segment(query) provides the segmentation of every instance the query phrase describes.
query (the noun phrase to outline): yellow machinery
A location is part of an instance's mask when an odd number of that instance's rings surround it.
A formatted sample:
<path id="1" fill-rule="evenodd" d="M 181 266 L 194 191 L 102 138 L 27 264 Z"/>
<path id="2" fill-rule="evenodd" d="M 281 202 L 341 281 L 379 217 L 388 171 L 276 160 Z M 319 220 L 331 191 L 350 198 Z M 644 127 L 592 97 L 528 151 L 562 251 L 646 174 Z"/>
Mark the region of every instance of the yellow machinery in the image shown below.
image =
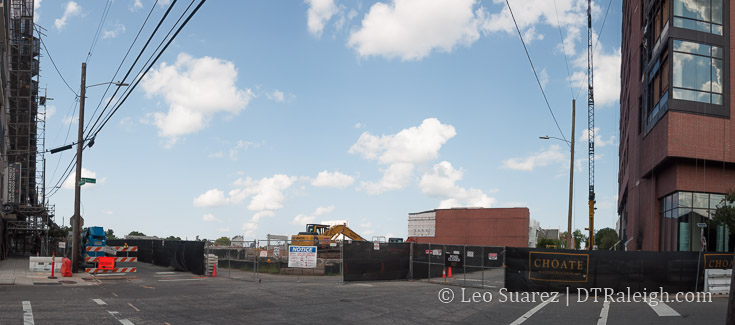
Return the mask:
<path id="1" fill-rule="evenodd" d="M 336 225 L 332 226 L 317 224 L 307 224 L 305 232 L 301 232 L 297 235 L 292 235 L 291 240 L 291 245 L 302 246 L 324 246 L 334 242 L 339 235 L 343 235 L 355 241 L 365 241 L 365 239 L 353 231 L 348 227 L 344 225 Z"/>

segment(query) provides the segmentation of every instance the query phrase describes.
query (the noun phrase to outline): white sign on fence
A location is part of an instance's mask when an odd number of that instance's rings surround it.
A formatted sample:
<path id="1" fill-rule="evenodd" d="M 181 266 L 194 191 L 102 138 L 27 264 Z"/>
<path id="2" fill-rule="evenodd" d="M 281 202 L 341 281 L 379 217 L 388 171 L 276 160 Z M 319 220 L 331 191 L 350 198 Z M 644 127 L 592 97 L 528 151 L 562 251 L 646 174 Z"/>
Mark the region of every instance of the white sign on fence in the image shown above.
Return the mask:
<path id="1" fill-rule="evenodd" d="M 266 257 L 268 256 L 268 252 L 265 250 L 261 251 L 260 250 L 259 256 L 262 257 Z"/>
<path id="2" fill-rule="evenodd" d="M 280 255 L 280 248 L 278 247 L 274 247 L 273 249 L 273 253 L 274 257 L 279 257 Z"/>
<path id="3" fill-rule="evenodd" d="M 59 242 L 58 245 L 59 248 L 61 249 L 66 247 L 66 243 L 64 242 Z"/>
<path id="4" fill-rule="evenodd" d="M 288 267 L 311 268 L 315 268 L 317 263 L 317 246 L 289 246 L 289 252 Z"/>

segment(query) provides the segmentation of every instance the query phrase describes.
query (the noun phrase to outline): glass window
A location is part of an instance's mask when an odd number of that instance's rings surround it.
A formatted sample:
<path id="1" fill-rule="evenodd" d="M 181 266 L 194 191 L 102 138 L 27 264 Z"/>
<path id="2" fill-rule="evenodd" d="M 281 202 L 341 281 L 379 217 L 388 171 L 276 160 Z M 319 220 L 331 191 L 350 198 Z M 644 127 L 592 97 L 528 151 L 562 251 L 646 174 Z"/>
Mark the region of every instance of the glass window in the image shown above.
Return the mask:
<path id="1" fill-rule="evenodd" d="M 679 192 L 679 207 L 692 207 L 692 193 L 690 192 Z"/>
<path id="2" fill-rule="evenodd" d="M 680 28 L 695 30 L 723 36 L 722 31 L 722 0 L 674 0 L 674 26 Z"/>
<path id="3" fill-rule="evenodd" d="M 720 194 L 711 194 L 710 197 L 710 209 L 717 209 L 717 208 L 721 203 L 724 198 L 724 195 Z"/>
<path id="4" fill-rule="evenodd" d="M 694 208 L 705 208 L 705 209 L 709 207 L 709 195 L 705 193 L 695 193 L 694 192 L 693 197 Z"/>
<path id="5" fill-rule="evenodd" d="M 717 57 L 722 57 L 722 49 L 718 47 L 686 41 L 674 40 L 673 43 L 674 52 L 672 57 L 673 61 L 672 74 L 673 98 L 676 99 L 708 103 L 722 104 L 721 99 L 723 79 L 722 73 L 723 61 Z M 712 95 L 718 95 L 715 99 Z"/>

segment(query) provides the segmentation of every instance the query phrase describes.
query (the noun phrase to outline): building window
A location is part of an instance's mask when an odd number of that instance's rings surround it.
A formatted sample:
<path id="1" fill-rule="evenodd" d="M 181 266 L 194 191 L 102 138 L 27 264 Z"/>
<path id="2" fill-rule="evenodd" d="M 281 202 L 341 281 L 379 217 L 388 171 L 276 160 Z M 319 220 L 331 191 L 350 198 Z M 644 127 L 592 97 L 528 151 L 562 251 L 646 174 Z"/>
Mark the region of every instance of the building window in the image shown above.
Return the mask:
<path id="1" fill-rule="evenodd" d="M 731 233 L 725 225 L 713 225 L 708 222 L 724 198 L 723 194 L 716 194 L 689 192 L 676 192 L 660 200 L 660 251 L 698 251 L 702 248 L 701 244 L 705 242 L 705 251 L 731 252 Z M 698 225 L 706 222 L 709 226 L 704 229 L 704 241 Z"/>
<path id="2" fill-rule="evenodd" d="M 694 30 L 719 35 L 723 35 L 723 4 L 722 0 L 674 0 L 674 27 Z"/>
<path id="3" fill-rule="evenodd" d="M 723 81 L 723 51 L 720 47 L 679 40 L 673 40 L 673 99 L 685 100 L 722 105 L 723 101 L 722 95 Z"/>

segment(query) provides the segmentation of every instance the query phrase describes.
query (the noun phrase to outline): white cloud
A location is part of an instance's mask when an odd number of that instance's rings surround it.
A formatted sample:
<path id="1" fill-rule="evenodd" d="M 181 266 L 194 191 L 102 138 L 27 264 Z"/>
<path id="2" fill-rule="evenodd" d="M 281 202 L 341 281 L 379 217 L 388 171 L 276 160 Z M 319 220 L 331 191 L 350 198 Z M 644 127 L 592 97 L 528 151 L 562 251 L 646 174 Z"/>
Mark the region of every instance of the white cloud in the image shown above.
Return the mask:
<path id="1" fill-rule="evenodd" d="M 354 177 L 341 173 L 338 171 L 330 172 L 326 170 L 318 173 L 317 177 L 311 181 L 311 185 L 318 187 L 325 187 L 344 188 L 354 183 Z"/>
<path id="2" fill-rule="evenodd" d="M 231 160 L 236 161 L 237 159 L 238 154 L 240 150 L 247 150 L 250 148 L 257 148 L 261 146 L 261 143 L 256 143 L 248 141 L 239 140 L 229 151 L 229 156 Z"/>
<path id="3" fill-rule="evenodd" d="M 532 155 L 525 158 L 511 158 L 503 161 L 503 167 L 514 170 L 531 171 L 536 167 L 543 167 L 555 162 L 569 162 L 566 153 L 562 152 L 560 146 L 556 145 L 552 145 L 546 150 Z"/>
<path id="4" fill-rule="evenodd" d="M 378 137 L 366 132 L 362 134 L 356 143 L 352 145 L 348 152 L 354 154 L 360 154 L 364 159 L 375 160 L 382 164 L 389 164 L 388 168 L 382 170 L 383 176 L 379 182 L 361 182 L 361 188 L 366 190 L 369 194 L 374 195 L 390 190 L 394 190 L 403 188 L 410 184 L 415 164 L 426 162 L 437 158 L 442 145 L 457 134 L 453 125 L 443 124 L 436 118 L 429 118 L 424 120 L 420 126 L 407 128 L 393 135 L 383 135 Z"/>
<path id="5" fill-rule="evenodd" d="M 220 159 L 224 157 L 224 153 L 220 151 L 219 152 L 215 152 L 208 155 L 209 158 L 218 159 Z"/>
<path id="6" fill-rule="evenodd" d="M 218 218 L 217 218 L 212 214 L 211 214 L 207 213 L 209 214 L 204 214 L 202 220 L 205 222 L 220 222 L 222 221 Z"/>
<path id="7" fill-rule="evenodd" d="M 621 55 L 620 47 L 609 53 L 603 52 L 602 46 L 598 46 L 594 53 L 594 97 L 596 106 L 604 106 L 617 103 L 620 97 L 620 77 Z M 579 69 L 585 69 L 572 74 L 571 79 L 572 83 L 577 89 L 582 88 L 586 89 L 588 84 L 587 72 L 587 54 L 581 55 L 574 61 L 574 65 Z"/>
<path id="8" fill-rule="evenodd" d="M 352 32 L 349 38 L 348 45 L 356 50 L 360 56 L 382 56 L 390 59 L 398 57 L 404 60 L 419 60 L 427 56 L 434 50 L 450 52 L 458 45 L 463 45 L 467 46 L 475 42 L 480 36 L 479 27 L 482 23 L 483 10 L 474 11 L 476 0 L 392 0 L 389 4 L 378 2 L 373 5 L 363 19 L 360 28 Z"/>
<path id="9" fill-rule="evenodd" d="M 144 7 L 141 1 L 139 0 L 132 0 L 131 5 L 130 3 L 129 9 L 132 13 L 133 12 Z"/>
<path id="10" fill-rule="evenodd" d="M 195 58 L 182 52 L 173 65 L 162 63 L 158 68 L 154 68 L 143 80 L 142 86 L 147 96 L 161 95 L 169 106 L 168 113 L 158 112 L 153 113 L 154 124 L 159 128 L 159 136 L 168 138 L 168 146 L 172 146 L 180 136 L 196 132 L 206 127 L 214 114 L 221 112 L 237 114 L 245 108 L 254 95 L 250 89 L 242 90 L 237 87 L 237 70 L 232 62 L 210 57 Z"/>
<path id="11" fill-rule="evenodd" d="M 42 0 L 34 0 L 34 23 L 37 23 L 40 18 L 40 16 L 37 11 L 41 6 L 41 4 Z"/>
<path id="12" fill-rule="evenodd" d="M 610 136 L 607 141 L 603 140 L 600 131 L 600 127 L 595 127 L 594 130 L 595 147 L 603 147 L 607 145 L 616 145 L 616 136 Z M 589 129 L 585 129 L 582 133 L 583 134 L 579 137 L 579 141 L 583 142 L 587 142 L 589 138 Z"/>
<path id="13" fill-rule="evenodd" d="M 404 188 L 410 184 L 412 179 L 413 173 L 414 165 L 410 163 L 395 163 L 390 165 L 387 169 L 383 170 L 383 177 L 377 182 L 361 182 L 361 189 L 364 189 L 368 194 L 373 195 L 381 194 L 387 191 L 396 190 Z"/>
<path id="14" fill-rule="evenodd" d="M 337 14 L 339 11 L 333 0 L 304 0 L 309 6 L 307 13 L 307 26 L 310 33 L 319 39 L 322 35 L 325 24 L 331 19 L 333 15 Z"/>
<path id="15" fill-rule="evenodd" d="M 113 29 L 109 30 L 104 30 L 103 33 L 102 38 L 104 39 L 117 37 L 119 34 L 123 33 L 127 30 L 126 29 L 125 25 L 118 23 L 116 23 Z"/>
<path id="16" fill-rule="evenodd" d="M 196 207 L 212 207 L 224 205 L 229 203 L 229 199 L 225 197 L 224 192 L 218 189 L 213 189 L 204 193 L 197 197 L 193 201 L 193 205 Z"/>
<path id="17" fill-rule="evenodd" d="M 277 174 L 269 178 L 263 178 L 259 180 L 254 180 L 249 177 L 245 179 L 237 179 L 234 184 L 238 188 L 231 190 L 228 194 L 230 203 L 240 203 L 250 197 L 250 202 L 247 208 L 252 211 L 277 210 L 282 208 L 285 198 L 283 191 L 291 187 L 298 178 L 281 174 Z"/>
<path id="18" fill-rule="evenodd" d="M 450 162 L 443 161 L 438 164 L 435 164 L 432 171 L 428 172 L 423 175 L 419 184 L 422 193 L 430 197 L 441 198 L 439 208 L 466 207 L 490 207 L 497 201 L 493 198 L 489 198 L 482 190 L 472 188 L 467 189 L 457 186 L 456 182 L 462 179 L 463 171 L 454 169 Z"/>
<path id="19" fill-rule="evenodd" d="M 54 24 L 58 31 L 64 28 L 70 18 L 76 17 L 81 15 L 82 7 L 73 1 L 69 1 L 66 5 L 62 18 L 55 19 Z"/>
<path id="20" fill-rule="evenodd" d="M 98 179 L 96 173 L 85 168 L 82 168 L 81 177 L 86 178 L 93 178 L 97 180 L 97 184 L 85 183 L 81 188 L 90 188 L 94 187 L 98 184 L 104 183 L 107 178 Z M 74 188 L 76 173 L 71 173 L 67 178 L 62 185 L 62 188 L 67 189 L 73 190 Z"/>
<path id="21" fill-rule="evenodd" d="M 331 205 L 327 207 L 318 207 L 313 213 L 309 215 L 301 214 L 297 215 L 292 221 L 292 224 L 300 225 L 304 225 L 310 223 L 311 223 L 315 220 L 317 216 L 320 216 L 334 211 L 335 207 Z"/>
<path id="22" fill-rule="evenodd" d="M 73 116 L 69 116 L 64 118 L 63 117 L 62 122 L 65 126 L 66 125 L 74 123 L 77 123 L 77 119 Z"/>
<path id="23" fill-rule="evenodd" d="M 228 227 L 222 227 L 217 229 L 218 231 L 224 233 L 228 233 L 230 232 L 230 228 Z"/>
<path id="24" fill-rule="evenodd" d="M 57 109 L 56 108 L 54 105 L 48 105 L 47 107 L 46 105 L 45 121 L 47 121 L 55 114 Z M 39 112 L 37 118 L 39 120 L 44 120 L 44 116 L 43 112 L 39 110 Z"/>
<path id="25" fill-rule="evenodd" d="M 358 124 L 357 122 L 354 126 L 354 128 L 360 129 L 358 128 L 362 128 L 362 124 L 358 122 Z"/>
<path id="26" fill-rule="evenodd" d="M 541 86 L 541 87 L 545 89 L 547 84 L 548 84 L 549 78 L 549 77 L 545 67 L 540 71 L 539 75 L 539 79 Z"/>
<path id="27" fill-rule="evenodd" d="M 360 137 L 356 143 L 352 145 L 348 152 L 354 154 L 359 154 L 366 159 L 376 159 L 381 163 L 386 164 L 402 162 L 413 163 L 419 163 L 428 161 L 438 157 L 438 152 L 443 144 L 456 135 L 456 130 L 452 125 L 442 124 L 437 118 L 429 118 L 424 120 L 420 126 L 407 128 L 393 135 L 383 135 L 379 137 L 373 135 L 368 132 L 364 132 Z"/>
<path id="28" fill-rule="evenodd" d="M 276 102 L 277 102 L 281 103 L 285 101 L 285 96 L 284 92 L 276 89 L 266 94 L 267 98 Z"/>

